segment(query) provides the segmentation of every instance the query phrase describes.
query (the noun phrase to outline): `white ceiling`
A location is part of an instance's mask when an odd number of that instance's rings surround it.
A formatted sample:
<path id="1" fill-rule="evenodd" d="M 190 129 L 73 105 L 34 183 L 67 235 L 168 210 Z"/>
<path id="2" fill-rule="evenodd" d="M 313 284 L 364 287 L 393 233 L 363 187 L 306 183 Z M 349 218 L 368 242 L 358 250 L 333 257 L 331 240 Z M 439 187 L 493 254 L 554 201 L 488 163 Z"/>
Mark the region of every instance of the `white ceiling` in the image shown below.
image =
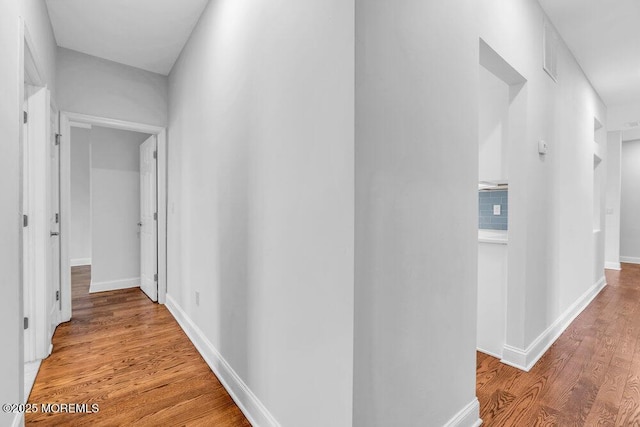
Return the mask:
<path id="1" fill-rule="evenodd" d="M 168 75 L 209 0 L 46 0 L 57 43 L 63 47 L 161 74 Z M 543 7 L 604 101 L 608 106 L 640 103 L 640 0 L 538 0 Z"/>
<path id="2" fill-rule="evenodd" d="M 580 64 L 597 91 L 608 106 L 640 103 L 640 0 L 538 0 Z"/>
<path id="3" fill-rule="evenodd" d="M 157 73 L 168 75 L 209 0 L 46 0 L 49 13 L 57 43 L 59 46 Z"/>

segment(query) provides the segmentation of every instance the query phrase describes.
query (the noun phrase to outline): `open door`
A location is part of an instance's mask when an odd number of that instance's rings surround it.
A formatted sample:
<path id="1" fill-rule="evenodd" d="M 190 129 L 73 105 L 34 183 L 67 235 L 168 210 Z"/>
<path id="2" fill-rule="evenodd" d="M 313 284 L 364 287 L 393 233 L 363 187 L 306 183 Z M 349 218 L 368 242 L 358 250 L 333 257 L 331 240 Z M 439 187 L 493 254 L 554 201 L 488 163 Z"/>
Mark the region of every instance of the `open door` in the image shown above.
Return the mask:
<path id="1" fill-rule="evenodd" d="M 152 301 L 157 301 L 158 290 L 157 273 L 157 172 L 156 135 L 147 139 L 140 147 L 140 184 L 141 216 L 139 224 L 140 228 L 141 256 L 141 288 Z"/>
<path id="2" fill-rule="evenodd" d="M 56 328 L 60 321 L 61 297 L 61 255 L 60 234 L 61 230 L 60 221 L 60 142 L 58 138 L 59 128 L 59 114 L 52 102 L 49 106 L 49 141 L 51 149 L 50 154 L 50 175 L 49 180 L 50 186 L 49 190 L 50 198 L 49 218 L 50 230 L 50 256 L 49 279 L 51 284 L 48 288 L 47 299 L 47 313 L 49 321 L 48 324 L 47 337 L 50 341 Z"/>
<path id="3" fill-rule="evenodd" d="M 30 216 L 30 174 L 29 129 L 27 121 L 29 108 L 28 105 L 28 98 L 29 88 L 26 84 L 24 90 L 25 97 L 23 105 L 24 116 L 23 125 L 22 155 L 23 159 L 23 198 L 22 202 L 23 224 L 23 292 L 24 318 L 29 319 L 34 319 L 34 304 L 32 271 L 32 248 L 30 228 L 28 227 Z M 36 360 L 35 337 L 34 327 L 28 328 L 28 319 L 24 326 L 24 362 L 32 362 Z"/>
<path id="4" fill-rule="evenodd" d="M 25 361 L 31 362 L 46 358 L 51 353 L 53 332 L 60 322 L 59 296 L 60 292 L 60 232 L 59 199 L 60 195 L 59 174 L 60 154 L 56 136 L 58 131 L 58 113 L 51 100 L 49 90 L 45 87 L 28 86 L 27 97 L 25 104 L 24 146 L 23 209 L 24 257 L 26 261 L 24 265 L 24 285 L 23 289 L 25 313 Z"/>

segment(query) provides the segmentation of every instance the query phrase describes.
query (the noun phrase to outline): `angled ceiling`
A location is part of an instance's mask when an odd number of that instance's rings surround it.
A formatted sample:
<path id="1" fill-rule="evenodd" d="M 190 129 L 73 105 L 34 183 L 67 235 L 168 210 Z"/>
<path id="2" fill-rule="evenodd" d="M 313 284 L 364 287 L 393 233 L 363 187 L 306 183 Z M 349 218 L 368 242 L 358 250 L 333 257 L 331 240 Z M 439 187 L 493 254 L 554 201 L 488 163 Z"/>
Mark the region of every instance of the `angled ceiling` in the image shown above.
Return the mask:
<path id="1" fill-rule="evenodd" d="M 63 47 L 164 75 L 168 75 L 209 0 L 46 0 L 47 5 L 57 44 Z"/>
<path id="2" fill-rule="evenodd" d="M 635 104 L 640 103 L 640 2 L 636 0 L 538 0 L 580 64 L 597 91 L 608 106 Z"/>

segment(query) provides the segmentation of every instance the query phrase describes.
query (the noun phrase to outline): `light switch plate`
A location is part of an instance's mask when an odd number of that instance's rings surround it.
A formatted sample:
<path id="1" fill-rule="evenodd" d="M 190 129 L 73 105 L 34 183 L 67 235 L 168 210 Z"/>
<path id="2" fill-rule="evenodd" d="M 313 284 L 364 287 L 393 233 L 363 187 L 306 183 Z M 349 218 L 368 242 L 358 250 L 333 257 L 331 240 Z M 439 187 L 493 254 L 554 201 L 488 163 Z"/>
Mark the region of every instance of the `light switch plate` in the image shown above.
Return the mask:
<path id="1" fill-rule="evenodd" d="M 501 205 L 493 205 L 493 214 L 496 215 L 500 215 L 501 213 Z"/>

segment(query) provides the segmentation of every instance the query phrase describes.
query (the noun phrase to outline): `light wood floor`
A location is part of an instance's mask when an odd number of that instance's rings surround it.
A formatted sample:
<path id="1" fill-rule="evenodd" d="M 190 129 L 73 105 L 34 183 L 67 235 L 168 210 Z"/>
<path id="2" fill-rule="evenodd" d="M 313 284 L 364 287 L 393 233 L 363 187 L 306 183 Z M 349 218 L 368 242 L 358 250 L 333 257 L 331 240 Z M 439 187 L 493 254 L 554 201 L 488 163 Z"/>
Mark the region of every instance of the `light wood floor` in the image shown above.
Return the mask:
<path id="1" fill-rule="evenodd" d="M 28 403 L 95 403 L 99 405 L 99 412 L 90 414 L 26 414 L 26 425 L 78 426 L 250 426 L 248 422 L 173 318 L 164 306 L 153 303 L 138 289 L 89 294 L 90 267 L 79 267 L 72 270 L 73 292 L 73 318 L 71 322 L 58 326 L 53 339 L 54 350 L 51 356 L 43 362 Z"/>
<path id="2" fill-rule="evenodd" d="M 622 272 L 607 270 L 606 274 L 608 285 L 570 326 L 534 367 L 530 372 L 526 373 L 502 364 L 493 357 L 478 353 L 477 364 L 477 393 L 481 406 L 481 416 L 486 426 L 640 426 L 640 306 L 640 265 L 623 264 Z"/>

